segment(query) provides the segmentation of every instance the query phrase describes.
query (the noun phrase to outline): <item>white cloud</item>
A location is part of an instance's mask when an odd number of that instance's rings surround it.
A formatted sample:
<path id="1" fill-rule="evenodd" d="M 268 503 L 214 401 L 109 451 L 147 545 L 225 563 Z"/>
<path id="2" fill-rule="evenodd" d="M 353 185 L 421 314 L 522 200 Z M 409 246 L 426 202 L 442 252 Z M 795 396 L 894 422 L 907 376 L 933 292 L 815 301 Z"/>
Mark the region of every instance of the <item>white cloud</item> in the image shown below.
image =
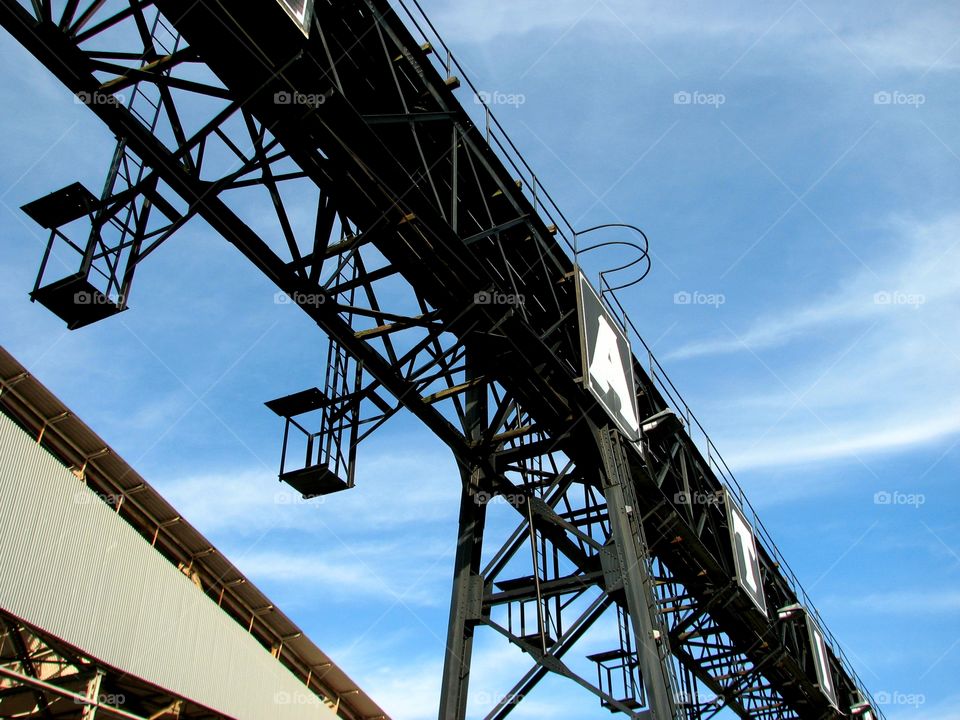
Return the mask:
<path id="1" fill-rule="evenodd" d="M 871 594 L 856 598 L 851 604 L 857 608 L 865 610 L 873 614 L 904 614 L 913 615 L 918 613 L 929 614 L 933 613 L 944 614 L 954 614 L 960 611 L 960 591 L 948 591 L 942 590 L 935 592 L 921 592 L 901 591 Z"/>
<path id="2" fill-rule="evenodd" d="M 749 31 L 741 22 L 728 20 L 716 13 L 710 14 L 713 22 L 694 25 L 692 12 L 686 12 L 673 6 L 668 13 L 658 4 L 650 2 L 624 2 L 620 0 L 586 3 L 569 0 L 534 0 L 521 4 L 503 4 L 475 2 L 444 3 L 426 9 L 441 32 L 460 41 L 488 43 L 494 40 L 538 33 L 564 34 L 578 25 L 604 28 L 625 23 L 642 32 L 654 32 L 658 34 L 680 34 L 696 27 L 698 32 L 715 34 Z"/>
<path id="3" fill-rule="evenodd" d="M 440 607 L 448 601 L 460 483 L 452 456 L 416 455 L 407 451 L 371 447 L 371 454 L 363 456 L 356 488 L 307 501 L 268 470 L 246 469 L 157 481 L 158 488 L 185 519 L 218 544 L 227 557 L 255 582 L 298 587 L 299 597 L 330 596 L 342 601 L 361 597 L 419 607 Z"/>
<path id="4" fill-rule="evenodd" d="M 775 431 L 763 439 L 762 443 L 727 453 L 728 463 L 736 470 L 825 461 L 847 458 L 861 459 L 872 454 L 893 452 L 937 441 L 960 432 L 960 404 L 953 403 L 948 410 L 948 417 L 916 424 L 909 418 L 891 422 L 889 427 L 878 428 L 870 422 L 877 418 L 868 418 L 863 421 L 823 421 L 822 425 L 814 416 L 785 431 Z M 809 487 L 803 493 L 809 495 Z"/>
<path id="5" fill-rule="evenodd" d="M 767 315 L 743 329 L 727 326 L 726 335 L 694 341 L 668 355 L 673 360 L 735 354 L 736 368 L 757 368 L 750 387 L 762 389 L 751 394 L 739 386 L 734 397 L 723 400 L 740 419 L 735 437 L 717 442 L 734 469 L 865 456 L 943 440 L 960 432 L 960 340 L 954 328 L 960 311 L 960 277 L 954 269 L 960 264 L 960 215 L 953 215 L 922 224 L 900 220 L 889 223 L 877 240 L 890 249 L 885 258 L 843 280 L 833 291 L 809 303 Z"/>
<path id="6" fill-rule="evenodd" d="M 240 569 L 258 583 L 273 582 L 298 586 L 300 597 L 333 597 L 343 600 L 354 600 L 365 597 L 388 603 L 394 601 L 404 606 L 427 607 L 441 607 L 448 601 L 447 587 L 453 558 L 452 548 L 436 543 L 414 546 L 409 541 L 402 543 L 333 543 L 328 550 L 313 552 L 296 549 L 242 553 L 234 552 L 229 555 Z"/>
<path id="7" fill-rule="evenodd" d="M 396 720 L 424 720 L 437 717 L 443 658 L 427 656 L 408 658 L 403 662 L 392 660 L 385 662 L 383 648 L 378 646 L 377 653 L 369 653 L 361 664 L 357 656 L 350 660 L 364 669 L 355 674 L 360 685 Z M 498 636 L 490 643 L 481 641 L 475 650 L 471 667 L 470 692 L 467 714 L 471 717 L 484 717 L 509 688 L 513 686 L 533 664 L 532 659 Z M 511 715 L 520 718 L 561 718 L 582 717 L 577 712 L 580 707 L 596 707 L 599 703 L 571 681 L 551 675 L 542 682 L 550 686 L 550 692 L 536 692 L 517 706 Z"/>
<path id="8" fill-rule="evenodd" d="M 669 358 L 685 358 L 735 352 L 754 351 L 781 346 L 818 332 L 825 327 L 861 324 L 868 321 L 911 322 L 915 319 L 910 314 L 891 310 L 929 310 L 928 306 L 955 302 L 960 296 L 960 274 L 951 271 L 949 262 L 960 254 L 960 215 L 952 215 L 931 223 L 912 223 L 903 219 L 892 220 L 886 227 L 892 250 L 881 263 L 871 261 L 854 276 L 845 279 L 831 292 L 814 302 L 763 318 L 737 334 L 690 343 L 670 353 Z"/>
<path id="9" fill-rule="evenodd" d="M 431 658 L 417 662 L 405 662 L 401 664 L 377 664 L 375 668 L 364 673 L 361 684 L 369 695 L 395 720 L 416 720 L 436 717 L 440 692 L 440 685 L 442 666 L 442 659 Z"/>
<path id="10" fill-rule="evenodd" d="M 358 464 L 358 476 L 355 488 L 337 494 L 305 500 L 268 470 L 237 470 L 172 479 L 163 483 L 163 492 L 185 517 L 205 532 L 250 531 L 269 528 L 298 530 L 307 533 L 315 532 L 321 523 L 340 526 L 348 517 L 353 533 L 381 531 L 416 524 L 422 527 L 434 523 L 453 520 L 457 517 L 460 491 L 459 475 L 451 455 L 418 454 L 407 450 L 364 453 Z M 230 493 L 220 493 L 218 488 L 230 487 Z M 210 502 L 215 494 L 217 503 Z"/>
<path id="11" fill-rule="evenodd" d="M 904 12 L 896 16 L 896 25 L 886 24 L 859 31 L 848 40 L 852 50 L 863 59 L 866 64 L 875 68 L 894 67 L 924 73 L 929 70 L 933 72 L 954 71 L 960 68 L 960 56 L 955 29 L 959 19 L 957 6 L 945 7 L 941 5 L 934 9 L 929 8 L 905 7 Z"/>
<path id="12" fill-rule="evenodd" d="M 522 3 L 500 4 L 467 1 L 428 3 L 426 10 L 447 40 L 455 47 L 459 43 L 489 44 L 539 34 L 551 41 L 574 31 L 633 33 L 645 42 L 672 41 L 702 44 L 706 38 L 713 44 L 730 42 L 731 63 L 742 54 L 769 51 L 789 54 L 793 60 L 802 55 L 820 60 L 807 66 L 815 72 L 825 58 L 863 68 L 865 73 L 892 70 L 956 70 L 960 65 L 960 52 L 954 44 L 957 10 L 935 3 L 918 3 L 904 8 L 890 7 L 880 8 L 864 3 L 826 5 L 815 2 L 785 2 L 760 9 L 754 2 L 725 3 L 693 2 L 666 5 L 648 0 L 599 0 L 593 4 L 569 0 L 532 0 Z"/>
<path id="13" fill-rule="evenodd" d="M 960 695 L 955 695 L 943 698 L 933 702 L 924 695 L 898 686 L 895 690 L 875 691 L 873 696 L 877 697 L 883 692 L 892 700 L 897 700 L 899 704 L 887 704 L 881 707 L 888 720 L 960 720 Z"/>

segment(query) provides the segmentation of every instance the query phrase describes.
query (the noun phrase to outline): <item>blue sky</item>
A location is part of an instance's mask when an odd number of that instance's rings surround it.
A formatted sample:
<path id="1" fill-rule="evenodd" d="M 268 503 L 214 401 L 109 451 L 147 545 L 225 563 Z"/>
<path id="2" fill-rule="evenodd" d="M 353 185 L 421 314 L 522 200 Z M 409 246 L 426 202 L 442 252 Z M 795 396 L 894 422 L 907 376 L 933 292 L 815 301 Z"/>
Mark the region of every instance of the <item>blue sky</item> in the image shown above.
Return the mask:
<path id="1" fill-rule="evenodd" d="M 699 2 L 495 2 L 431 0 L 424 6 L 543 181 L 576 227 L 619 221 L 640 224 L 651 238 L 655 269 L 643 284 L 621 294 L 622 303 L 713 437 L 870 690 L 888 700 L 887 718 L 960 718 L 955 678 L 960 657 L 960 529 L 957 518 L 960 459 L 960 208 L 960 127 L 960 7 L 948 2 Z M 276 481 L 281 426 L 261 402 L 320 382 L 323 344 L 314 326 L 292 307 L 273 303 L 273 288 L 231 247 L 199 223 L 186 227 L 140 270 L 127 314 L 71 334 L 57 319 L 27 300 L 46 237 L 16 208 L 75 179 L 99 189 L 113 144 L 108 131 L 5 35 L 0 35 L 0 127 L 7 142 L 0 177 L 4 235 L 0 267 L 0 341 L 123 455 L 397 718 L 435 718 L 459 495 L 455 467 L 442 446 L 409 418 L 396 418 L 362 449 L 357 489 L 310 505 L 292 501 Z M 475 662 L 476 711 L 526 669 L 523 658 L 484 633 Z M 578 718 L 603 715 L 589 695 L 553 680 L 518 709 L 517 717 Z M 618 257 L 595 255 L 590 270 L 617 264 Z"/>

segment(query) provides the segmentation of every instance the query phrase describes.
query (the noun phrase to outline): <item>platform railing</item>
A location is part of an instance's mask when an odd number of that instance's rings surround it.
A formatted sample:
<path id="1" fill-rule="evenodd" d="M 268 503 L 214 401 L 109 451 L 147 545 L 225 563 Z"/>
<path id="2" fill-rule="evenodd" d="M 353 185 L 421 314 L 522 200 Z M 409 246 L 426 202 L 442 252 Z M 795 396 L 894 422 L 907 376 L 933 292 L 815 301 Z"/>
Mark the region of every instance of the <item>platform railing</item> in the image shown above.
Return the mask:
<path id="1" fill-rule="evenodd" d="M 732 493 L 744 511 L 749 515 L 757 538 L 769 556 L 778 564 L 778 568 L 807 612 L 814 617 L 825 639 L 873 711 L 877 719 L 886 717 L 878 707 L 838 641 L 830 631 L 806 590 L 780 550 L 724 458 L 700 421 L 694 413 L 632 321 L 616 294 L 610 289 L 605 280 L 601 278 L 601 293 L 616 318 L 622 322 L 627 333 L 638 341 L 646 357 L 646 372 L 683 424 L 690 439 L 697 447 L 722 486 Z M 634 344 L 635 357 L 639 348 Z"/>
<path id="2" fill-rule="evenodd" d="M 419 39 L 433 49 L 429 55 L 436 69 L 447 78 L 456 77 L 472 94 L 471 102 L 463 103 L 463 107 L 477 128 L 482 130 L 488 145 L 521 184 L 522 191 L 545 224 L 556 229 L 555 237 L 559 238 L 575 256 L 577 252 L 577 232 L 549 193 L 496 116 L 489 104 L 484 98 L 484 92 L 477 88 L 422 8 L 418 0 L 389 0 L 399 16 L 404 15 L 419 35 Z"/>
<path id="3" fill-rule="evenodd" d="M 705 429 L 655 356 L 630 318 L 613 289 L 601 275 L 600 291 L 616 317 L 621 319 L 628 334 L 638 340 L 646 356 L 646 371 L 683 423 L 691 440 L 696 444 L 720 483 L 732 493 L 744 511 L 750 515 L 757 538 L 768 554 L 775 562 L 804 608 L 813 616 L 825 638 L 877 718 L 885 718 L 848 659 L 839 642 L 829 630 L 805 589 L 781 552 L 730 468 Z M 578 254 L 577 232 L 537 176 L 478 89 L 417 0 L 389 0 L 399 15 L 405 15 L 423 43 L 429 44 L 433 65 L 446 78 L 455 77 L 473 93 L 472 102 L 463 106 L 477 127 L 483 129 L 485 138 L 493 151 L 522 184 L 521 188 L 538 214 L 557 230 L 555 236 L 560 238 L 576 259 Z M 470 105 L 478 110 L 471 114 Z"/>

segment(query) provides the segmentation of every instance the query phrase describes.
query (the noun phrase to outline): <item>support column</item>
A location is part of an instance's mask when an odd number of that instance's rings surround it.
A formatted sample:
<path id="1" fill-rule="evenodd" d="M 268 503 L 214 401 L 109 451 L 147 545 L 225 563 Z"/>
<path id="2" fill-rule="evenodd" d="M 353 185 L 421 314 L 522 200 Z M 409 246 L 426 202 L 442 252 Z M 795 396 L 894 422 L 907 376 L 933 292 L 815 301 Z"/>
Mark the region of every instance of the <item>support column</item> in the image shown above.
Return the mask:
<path id="1" fill-rule="evenodd" d="M 458 540 L 453 579 L 453 585 L 439 709 L 439 720 L 464 720 L 466 716 L 474 631 L 482 613 L 483 580 L 481 576 L 481 553 L 486 514 L 488 483 L 484 472 L 478 468 L 460 465 L 462 484 Z M 487 427 L 487 388 L 485 383 L 479 383 L 466 392 L 466 437 L 475 442 L 481 439 Z M 474 379 L 476 375 L 468 364 L 467 381 Z"/>
<path id="2" fill-rule="evenodd" d="M 617 429 L 607 427 L 595 430 L 604 465 L 603 484 L 611 530 L 611 535 L 636 642 L 636 649 L 646 695 L 646 704 L 652 714 L 652 720 L 676 720 L 669 666 L 659 644 L 667 641 L 666 637 L 661 637 L 657 618 L 653 582 L 650 576 L 646 543 L 638 514 L 639 508 Z"/>

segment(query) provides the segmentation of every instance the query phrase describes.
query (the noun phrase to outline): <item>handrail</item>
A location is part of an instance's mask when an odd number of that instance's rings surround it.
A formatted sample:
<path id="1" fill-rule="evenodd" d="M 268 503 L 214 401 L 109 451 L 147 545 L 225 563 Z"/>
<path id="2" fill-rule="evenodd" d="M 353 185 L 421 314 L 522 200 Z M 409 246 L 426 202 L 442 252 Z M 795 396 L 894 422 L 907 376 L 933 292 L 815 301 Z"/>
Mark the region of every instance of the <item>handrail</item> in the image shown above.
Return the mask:
<path id="1" fill-rule="evenodd" d="M 791 588 L 804 607 L 815 619 L 820 630 L 865 700 L 869 702 L 871 709 L 878 718 L 885 717 L 846 655 L 840 643 L 828 628 L 821 615 L 797 576 L 784 557 L 730 468 L 703 426 L 670 378 L 630 318 L 615 292 L 609 288 L 601 288 L 604 298 L 612 298 L 615 307 L 608 302 L 608 306 L 618 320 L 622 317 L 626 330 L 639 340 L 647 355 L 650 378 L 665 395 L 687 429 L 688 436 L 698 447 L 702 444 L 707 463 L 717 474 L 721 484 L 733 493 L 743 509 L 752 515 L 754 529 L 763 547 L 776 562 Z M 699 443 L 693 432 L 696 427 L 703 439 Z M 607 281 L 601 277 L 601 286 Z"/>
<path id="2" fill-rule="evenodd" d="M 612 298 L 616 308 L 607 301 L 615 316 L 622 317 L 625 329 L 639 340 L 647 354 L 650 378 L 669 399 L 686 425 L 688 434 L 694 443 L 703 446 L 708 464 L 717 474 L 721 484 L 732 492 L 745 510 L 752 515 L 753 525 L 765 550 L 775 559 L 794 593 L 816 620 L 820 630 L 876 717 L 885 718 L 838 642 L 827 626 L 794 572 L 785 559 L 731 470 L 703 426 L 688 405 L 629 317 L 615 292 L 627 286 L 610 287 L 604 274 L 629 267 L 649 257 L 645 247 L 639 260 L 600 274 L 600 293 L 605 298 Z M 505 164 L 512 168 L 521 181 L 521 191 L 528 195 L 535 211 L 542 211 L 576 260 L 579 254 L 593 248 L 579 249 L 577 237 L 591 230 L 620 224 L 604 225 L 578 232 L 574 228 L 526 160 L 423 9 L 418 0 L 388 0 L 401 8 L 423 40 L 435 49 L 440 47 L 446 55 L 442 61 L 437 52 L 432 53 L 437 69 L 450 77 L 453 69 L 473 93 L 475 104 L 483 109 L 482 127 L 488 144 Z M 699 443 L 693 433 L 695 427 L 703 437 Z M 640 233 L 646 242 L 646 235 L 637 228 Z M 523 180 L 529 177 L 529 185 Z"/>
<path id="3" fill-rule="evenodd" d="M 484 128 L 487 142 L 495 152 L 517 175 L 522 184 L 521 189 L 527 196 L 536 211 L 542 211 L 551 225 L 557 228 L 557 234 L 576 256 L 577 250 L 576 243 L 577 233 L 549 192 L 538 179 L 535 172 L 523 156 L 488 104 L 443 39 L 417 0 L 391 0 L 402 9 L 425 42 L 435 49 L 440 48 L 445 54 L 445 61 L 441 60 L 437 52 L 432 53 L 437 69 L 449 76 L 455 68 L 458 73 L 457 78 L 464 82 L 473 93 L 476 106 L 483 108 L 484 116 L 477 126 Z M 410 5 L 414 7 L 418 14 L 411 10 Z M 470 113 L 465 104 L 463 109 Z"/>
<path id="4" fill-rule="evenodd" d="M 646 261 L 646 267 L 640 276 L 613 287 L 608 288 L 608 292 L 613 292 L 631 287 L 643 281 L 652 269 L 652 262 L 649 251 L 649 239 L 641 228 L 627 223 L 617 222 L 602 224 L 579 231 L 576 236 L 585 235 L 600 230 L 614 228 L 631 230 L 642 238 L 642 245 L 638 243 L 624 240 L 616 240 L 600 242 L 585 248 L 578 248 L 575 254 L 575 260 L 579 263 L 579 256 L 597 249 L 618 245 L 630 247 L 638 251 L 638 257 L 633 260 L 615 267 L 600 272 L 600 278 L 605 281 L 606 275 L 613 275 L 640 263 Z"/>

